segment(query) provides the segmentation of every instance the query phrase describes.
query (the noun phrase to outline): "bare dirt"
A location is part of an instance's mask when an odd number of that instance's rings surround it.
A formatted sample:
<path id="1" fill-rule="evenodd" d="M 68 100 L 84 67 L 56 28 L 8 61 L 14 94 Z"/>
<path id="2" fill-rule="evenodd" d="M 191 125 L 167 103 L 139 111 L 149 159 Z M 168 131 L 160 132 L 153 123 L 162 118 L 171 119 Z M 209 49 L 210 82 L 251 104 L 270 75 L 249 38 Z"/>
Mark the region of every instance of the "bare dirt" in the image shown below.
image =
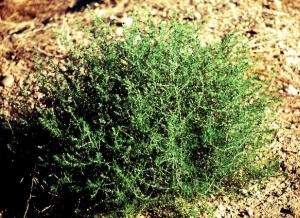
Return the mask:
<path id="1" fill-rule="evenodd" d="M 146 8 L 154 18 L 170 19 L 174 10 L 178 12 L 181 19 L 196 20 L 201 26 L 202 42 L 206 43 L 216 40 L 231 32 L 239 32 L 248 38 L 251 54 L 258 62 L 256 69 L 261 75 L 262 80 L 275 78 L 271 90 L 282 99 L 282 104 L 276 115 L 276 121 L 273 125 L 276 130 L 273 143 L 267 146 L 267 151 L 256 158 L 264 158 L 265 155 L 279 157 L 280 163 L 280 175 L 271 178 L 259 184 L 254 184 L 242 190 L 241 194 L 212 197 L 208 203 L 217 210 L 210 216 L 219 217 L 300 217 L 300 56 L 300 0 L 294 0 L 194 0 L 164 0 L 134 1 L 130 0 L 110 1 L 96 1 L 90 4 L 92 11 L 108 20 L 114 19 L 121 20 L 131 15 L 132 12 L 143 14 Z M 86 8 L 79 7 L 84 5 L 84 1 L 63 0 L 0 0 L 0 112 L 11 118 L 15 112 L 8 107 L 8 98 L 23 100 L 19 89 L 24 88 L 32 94 L 32 98 L 28 103 L 28 107 L 32 107 L 40 97 L 38 92 L 36 92 L 38 85 L 33 78 L 35 74 L 34 65 L 35 58 L 37 53 L 43 57 L 53 57 L 62 62 L 66 52 L 54 35 L 58 32 L 63 33 L 72 40 L 82 42 L 82 32 L 75 26 L 77 20 L 87 24 L 91 22 L 93 18 Z"/>

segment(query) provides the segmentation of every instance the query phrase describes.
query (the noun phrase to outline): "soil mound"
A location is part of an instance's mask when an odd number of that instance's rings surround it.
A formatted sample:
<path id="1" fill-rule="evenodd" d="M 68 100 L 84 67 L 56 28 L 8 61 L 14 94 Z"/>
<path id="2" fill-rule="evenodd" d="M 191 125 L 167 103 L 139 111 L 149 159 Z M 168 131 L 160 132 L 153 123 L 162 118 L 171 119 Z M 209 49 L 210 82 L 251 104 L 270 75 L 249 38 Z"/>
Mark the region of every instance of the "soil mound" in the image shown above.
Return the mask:
<path id="1" fill-rule="evenodd" d="M 18 0 L 3 0 L 0 3 L 0 18 L 3 20 L 12 21 L 17 22 L 30 20 L 35 18 L 42 19 L 46 19 L 50 18 L 54 14 L 59 14 L 65 12 L 69 8 L 73 6 L 76 0 Z"/>

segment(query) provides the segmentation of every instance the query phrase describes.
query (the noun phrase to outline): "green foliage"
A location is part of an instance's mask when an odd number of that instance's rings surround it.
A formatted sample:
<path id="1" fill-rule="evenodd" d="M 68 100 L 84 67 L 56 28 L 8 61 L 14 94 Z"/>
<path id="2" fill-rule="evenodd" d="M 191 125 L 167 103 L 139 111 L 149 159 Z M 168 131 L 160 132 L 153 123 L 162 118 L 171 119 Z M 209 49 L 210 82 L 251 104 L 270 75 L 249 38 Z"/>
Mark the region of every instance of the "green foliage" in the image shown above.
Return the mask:
<path id="1" fill-rule="evenodd" d="M 125 30 L 125 36 L 114 40 L 110 37 L 111 28 L 97 19 L 95 26 L 86 32 L 86 37 L 92 40 L 88 46 L 67 43 L 71 52 L 64 67 L 50 63 L 44 73 L 41 90 L 46 96 L 43 107 L 37 108 L 37 114 L 32 118 L 24 118 L 27 125 L 36 127 L 42 134 L 42 138 L 32 137 L 32 145 L 34 152 L 34 165 L 40 179 L 45 181 L 53 203 L 52 215 L 68 208 L 61 203 L 65 202 L 76 215 L 91 215 L 97 213 L 116 215 L 135 214 L 161 206 L 172 209 L 177 197 L 186 199 L 224 187 L 237 186 L 249 179 L 261 176 L 262 167 L 258 167 L 253 160 L 256 149 L 266 143 L 265 108 L 270 102 L 263 94 L 260 86 L 252 77 L 244 79 L 249 67 L 246 48 L 235 36 L 227 36 L 222 41 L 212 45 L 202 45 L 197 29 L 191 24 L 174 21 L 161 23 L 157 28 L 148 23 Z M 55 78 L 49 78 L 54 73 Z"/>

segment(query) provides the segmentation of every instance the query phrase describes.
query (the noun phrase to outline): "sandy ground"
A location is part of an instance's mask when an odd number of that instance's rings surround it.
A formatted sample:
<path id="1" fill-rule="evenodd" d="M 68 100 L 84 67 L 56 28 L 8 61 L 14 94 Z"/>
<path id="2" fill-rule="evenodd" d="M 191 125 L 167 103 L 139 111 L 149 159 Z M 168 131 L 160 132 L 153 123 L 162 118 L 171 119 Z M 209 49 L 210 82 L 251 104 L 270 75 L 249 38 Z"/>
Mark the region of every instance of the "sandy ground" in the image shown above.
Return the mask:
<path id="1" fill-rule="evenodd" d="M 248 38 L 252 56 L 258 60 L 257 70 L 261 75 L 262 80 L 274 77 L 272 91 L 282 99 L 282 105 L 278 111 L 274 125 L 276 132 L 273 143 L 268 145 L 266 154 L 262 153 L 262 157 L 268 155 L 280 158 L 280 176 L 273 177 L 260 184 L 254 184 L 244 188 L 239 195 L 212 197 L 209 202 L 216 210 L 212 215 L 216 217 L 300 217 L 300 74 L 300 0 L 293 0 L 242 0 L 160 0 L 138 1 L 124 0 L 122 1 L 99 1 L 90 4 L 91 9 L 99 16 L 101 16 L 108 21 L 112 19 L 123 20 L 131 16 L 132 11 L 141 15 L 146 8 L 154 18 L 169 19 L 174 10 L 178 12 L 181 19 L 195 20 L 201 26 L 202 42 L 207 43 L 216 40 L 231 32 L 239 32 Z M 7 100 L 12 97 L 21 101 L 20 88 L 24 88 L 33 95 L 27 105 L 32 108 L 41 96 L 36 91 L 38 86 L 33 78 L 35 74 L 34 65 L 35 56 L 38 52 L 43 57 L 55 57 L 59 62 L 63 60 L 65 51 L 55 36 L 55 32 L 61 32 L 71 39 L 80 42 L 82 34 L 75 25 L 75 19 L 88 24 L 93 20 L 90 14 L 85 8 L 80 9 L 82 1 L 72 1 L 50 0 L 51 4 L 46 0 L 1 0 L 0 6 L 0 111 L 7 116 L 13 117 L 14 113 L 9 107 Z"/>

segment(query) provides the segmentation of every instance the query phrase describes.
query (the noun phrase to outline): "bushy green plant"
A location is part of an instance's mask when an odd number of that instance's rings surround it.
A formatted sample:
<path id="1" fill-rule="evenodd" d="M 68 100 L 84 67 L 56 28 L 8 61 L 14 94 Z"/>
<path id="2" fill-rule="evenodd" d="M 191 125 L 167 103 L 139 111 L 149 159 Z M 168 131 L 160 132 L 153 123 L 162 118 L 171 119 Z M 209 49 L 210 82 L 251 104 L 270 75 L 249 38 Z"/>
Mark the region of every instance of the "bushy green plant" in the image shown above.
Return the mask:
<path id="1" fill-rule="evenodd" d="M 226 186 L 241 184 L 245 179 L 256 178 L 262 170 L 252 160 L 256 148 L 264 144 L 266 130 L 264 124 L 265 108 L 269 103 L 257 82 L 250 76 L 246 81 L 245 76 L 249 68 L 246 47 L 233 36 L 227 36 L 220 42 L 206 46 L 201 44 L 201 36 L 192 24 L 177 22 L 161 22 L 157 28 L 148 23 L 124 30 L 125 37 L 112 39 L 110 27 L 97 20 L 95 26 L 86 32 L 86 37 L 92 40 L 88 46 L 67 43 L 71 52 L 64 67 L 50 63 L 44 73 L 41 92 L 45 94 L 44 106 L 38 108 L 34 117 L 24 119 L 27 126 L 35 126 L 39 133 L 31 133 L 34 165 L 37 177 L 46 184 L 44 188 L 50 193 L 53 205 L 51 214 L 58 214 L 69 207 L 78 215 L 91 215 L 97 213 L 122 215 L 127 214 L 136 214 L 158 205 L 168 205 L 172 207 L 174 197 L 188 198 Z M 54 74 L 55 78 L 47 76 Z"/>

